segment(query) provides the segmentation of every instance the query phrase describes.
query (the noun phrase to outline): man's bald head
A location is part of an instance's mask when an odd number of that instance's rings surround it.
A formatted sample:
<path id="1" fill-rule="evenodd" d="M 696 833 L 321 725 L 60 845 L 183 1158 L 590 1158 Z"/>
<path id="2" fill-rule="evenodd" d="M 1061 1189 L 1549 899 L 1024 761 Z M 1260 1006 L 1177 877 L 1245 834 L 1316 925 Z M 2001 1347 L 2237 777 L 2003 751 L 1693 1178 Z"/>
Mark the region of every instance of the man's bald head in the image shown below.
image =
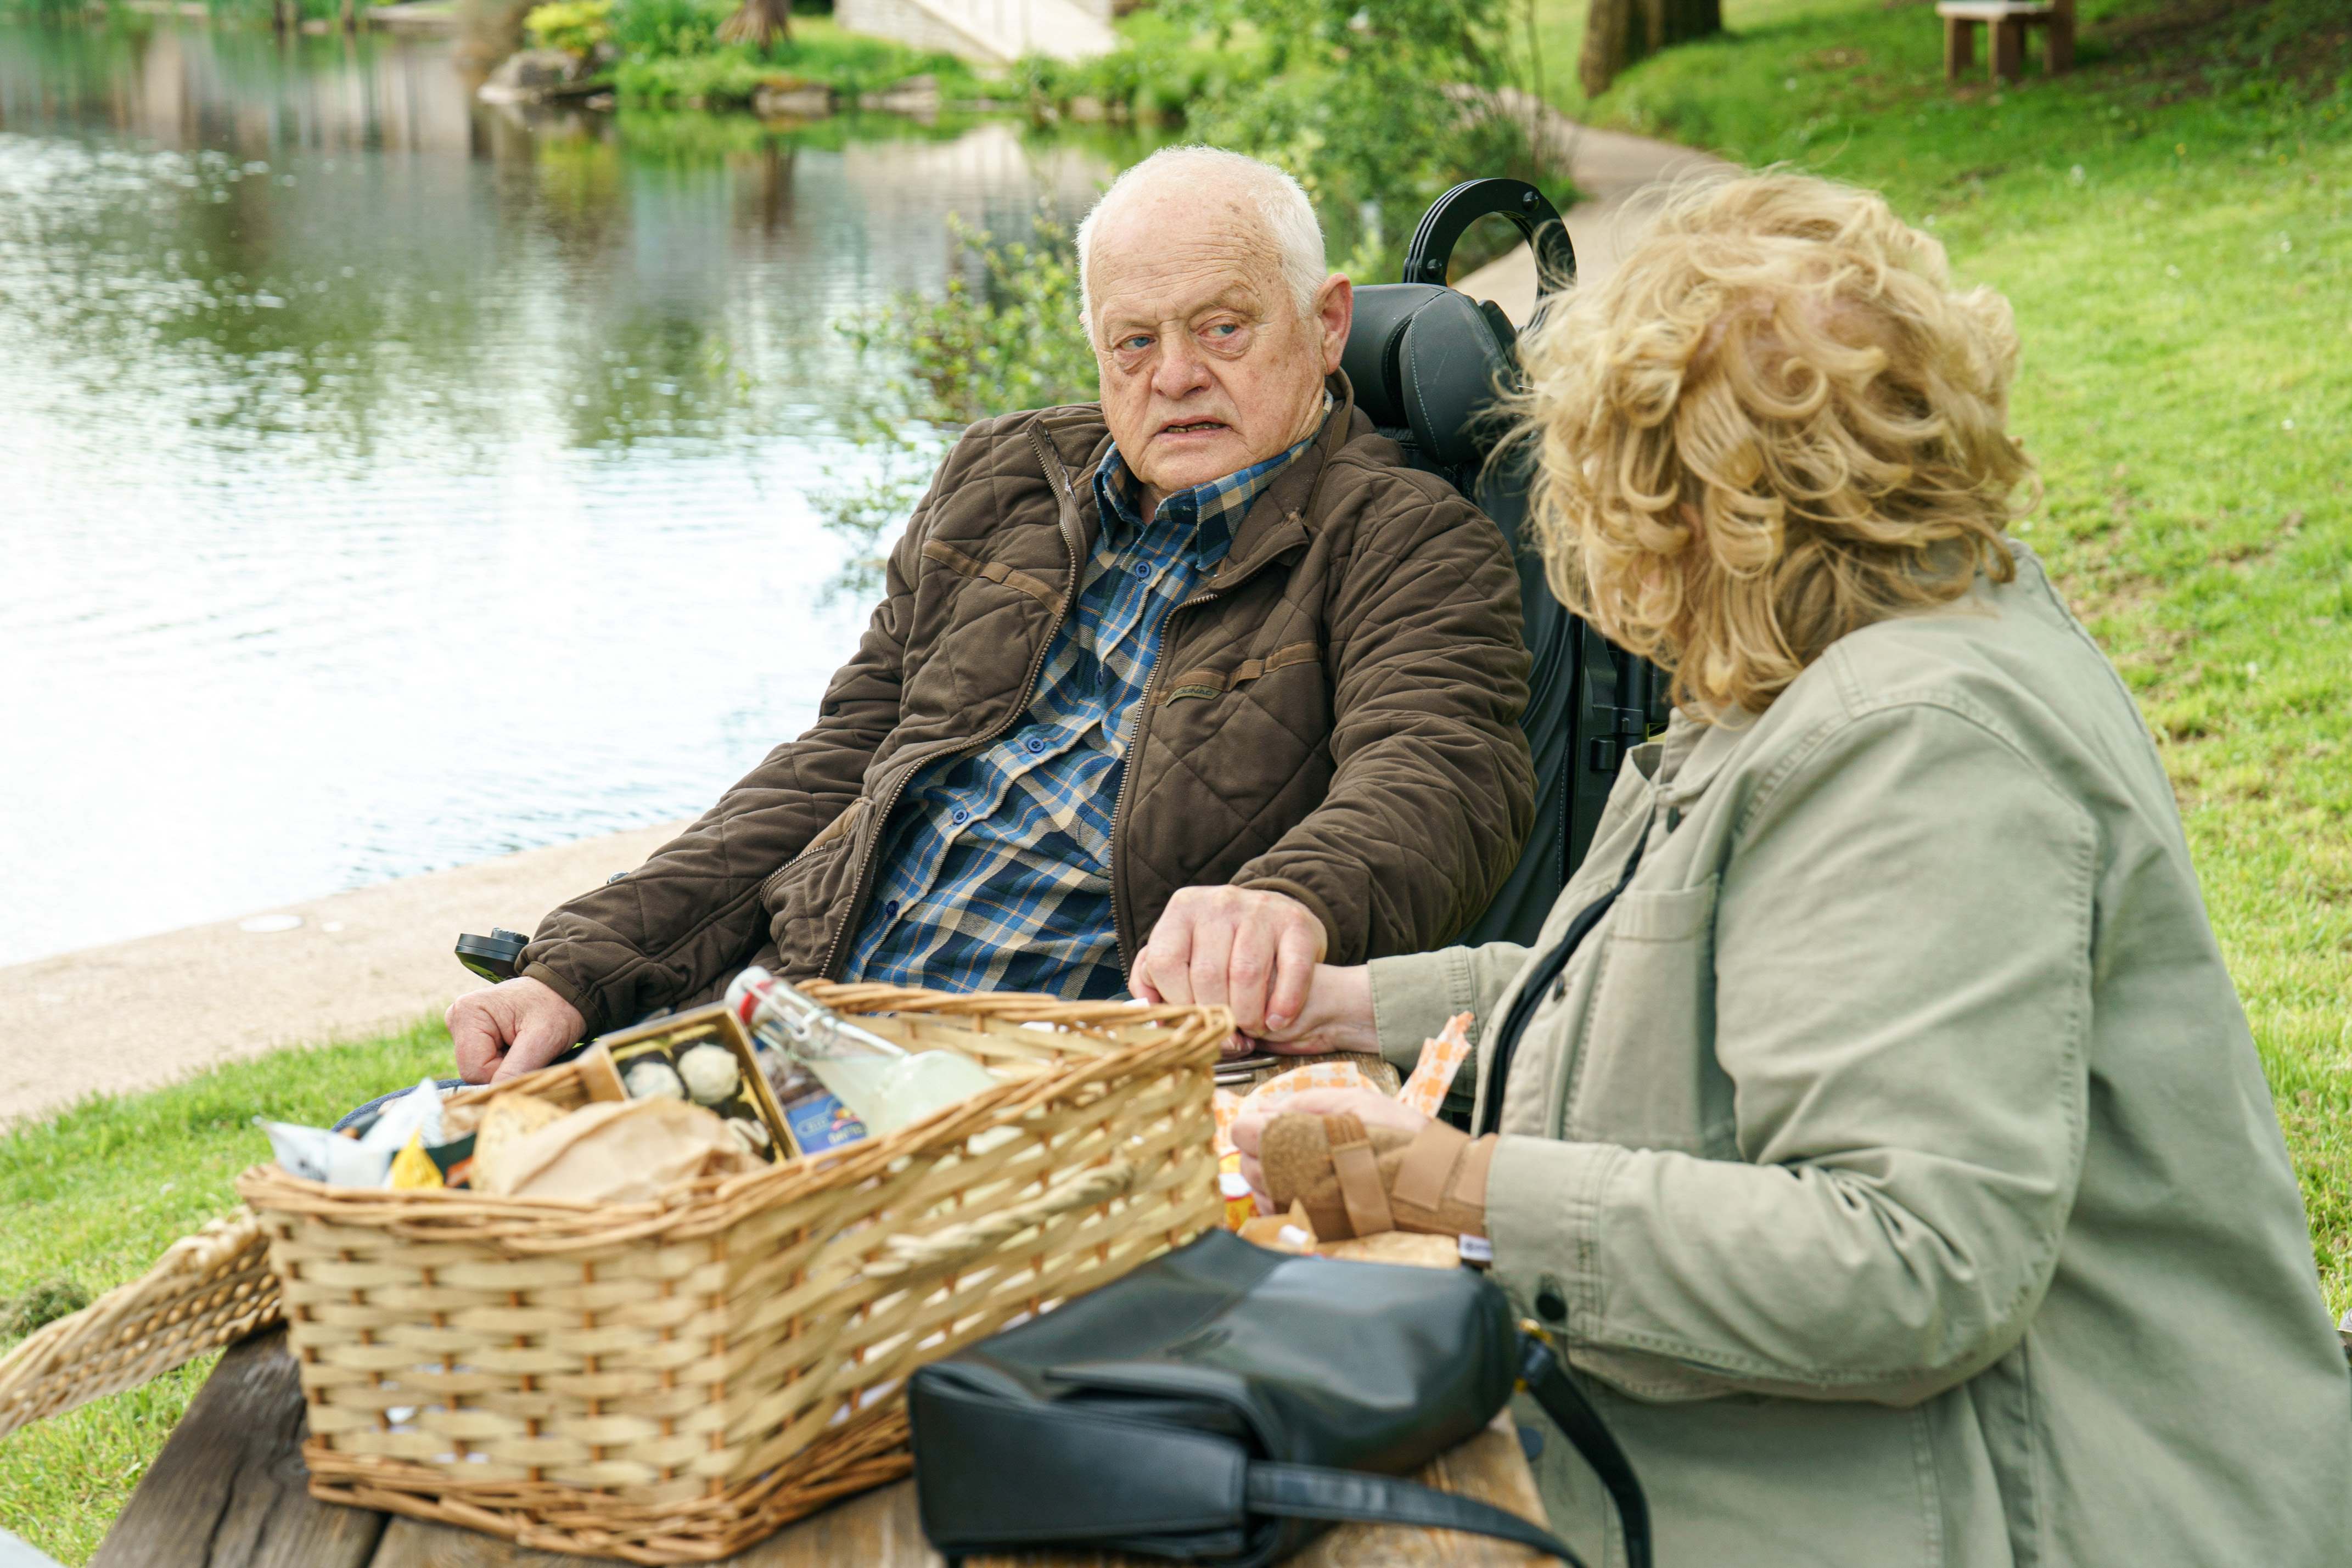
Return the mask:
<path id="1" fill-rule="evenodd" d="M 1121 173 L 1078 226 L 1076 240 L 1082 311 L 1090 342 L 1099 344 L 1091 284 L 1097 246 L 1152 246 L 1172 234 L 1214 230 L 1235 233 L 1257 244 L 1292 296 L 1301 317 L 1311 316 L 1327 275 L 1326 244 L 1310 201 L 1297 179 L 1275 166 L 1236 152 L 1201 145 L 1164 148 Z"/>

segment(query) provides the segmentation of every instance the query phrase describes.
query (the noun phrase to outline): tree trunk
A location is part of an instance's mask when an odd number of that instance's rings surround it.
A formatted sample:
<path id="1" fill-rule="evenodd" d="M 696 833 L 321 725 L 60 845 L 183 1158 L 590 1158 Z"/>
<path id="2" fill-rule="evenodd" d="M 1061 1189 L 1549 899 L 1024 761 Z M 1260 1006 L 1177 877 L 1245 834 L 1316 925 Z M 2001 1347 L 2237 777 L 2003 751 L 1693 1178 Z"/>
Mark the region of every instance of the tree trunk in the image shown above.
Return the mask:
<path id="1" fill-rule="evenodd" d="M 1668 47 L 1721 32 L 1721 0 L 1591 0 L 1579 68 L 1580 82 L 1587 97 L 1598 97 L 1626 68 Z"/>
<path id="2" fill-rule="evenodd" d="M 723 22 L 719 30 L 719 40 L 729 43 L 750 43 L 763 48 L 774 42 L 788 40 L 790 36 L 791 0 L 742 0 L 740 8 Z"/>

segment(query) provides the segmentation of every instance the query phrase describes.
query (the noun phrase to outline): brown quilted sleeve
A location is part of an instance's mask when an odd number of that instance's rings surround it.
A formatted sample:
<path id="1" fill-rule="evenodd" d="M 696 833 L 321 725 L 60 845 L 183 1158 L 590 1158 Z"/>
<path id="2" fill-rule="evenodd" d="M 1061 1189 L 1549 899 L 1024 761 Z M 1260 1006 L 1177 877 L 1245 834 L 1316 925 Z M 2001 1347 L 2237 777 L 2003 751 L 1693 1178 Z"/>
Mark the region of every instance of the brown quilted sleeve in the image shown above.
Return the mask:
<path id="1" fill-rule="evenodd" d="M 762 884 L 857 798 L 873 755 L 898 721 L 902 664 L 924 538 L 934 504 L 955 489 L 986 453 L 988 426 L 975 426 L 950 453 L 887 562 L 885 596 L 874 612 L 855 655 L 833 676 L 813 728 L 776 748 L 691 826 L 625 877 L 573 899 L 549 914 L 523 955 L 526 973 L 545 982 L 580 1009 L 593 1036 L 712 988 L 730 969 L 749 961 L 767 932 Z"/>
<path id="2" fill-rule="evenodd" d="M 1519 721 L 1531 663 L 1522 638 L 1518 580 L 1499 528 L 1447 486 L 1397 468 L 1342 460 L 1324 482 L 1333 487 L 1326 526 L 1353 527 L 1353 541 L 1330 601 L 1334 775 L 1325 800 L 1270 850 L 1242 867 L 1234 883 L 1286 893 L 1318 912 L 1330 937 L 1328 962 L 1349 963 L 1443 946 L 1474 921 L 1509 872 L 1533 822 L 1533 767 Z"/>

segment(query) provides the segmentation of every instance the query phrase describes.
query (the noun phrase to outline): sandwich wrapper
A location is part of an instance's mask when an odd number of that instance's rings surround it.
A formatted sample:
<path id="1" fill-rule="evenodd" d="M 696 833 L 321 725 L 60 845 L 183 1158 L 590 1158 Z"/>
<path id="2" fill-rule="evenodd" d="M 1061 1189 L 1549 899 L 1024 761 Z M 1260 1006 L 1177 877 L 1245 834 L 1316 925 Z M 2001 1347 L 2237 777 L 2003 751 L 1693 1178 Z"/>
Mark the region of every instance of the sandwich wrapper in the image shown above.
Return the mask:
<path id="1" fill-rule="evenodd" d="M 1263 1082 L 1228 1107 L 1213 1097 L 1216 1145 L 1221 1154 L 1231 1148 L 1230 1126 L 1240 1114 L 1277 1114 L 1295 1095 L 1316 1089 L 1376 1089 L 1358 1068 L 1349 1062 L 1316 1061 L 1292 1070 Z M 1435 1115 L 1470 1048 L 1467 1032 L 1474 1016 L 1465 1012 L 1452 1018 L 1435 1038 L 1425 1040 L 1412 1072 L 1402 1087 L 1395 1099 L 1426 1115 Z"/>
<path id="2" fill-rule="evenodd" d="M 383 1186 L 396 1155 L 414 1139 L 427 1146 L 443 1142 L 442 1096 L 434 1080 L 427 1076 L 415 1088 L 386 1104 L 365 1134 L 355 1140 L 321 1129 L 254 1117 L 254 1123 L 267 1134 L 280 1165 L 291 1175 L 333 1186 Z"/>

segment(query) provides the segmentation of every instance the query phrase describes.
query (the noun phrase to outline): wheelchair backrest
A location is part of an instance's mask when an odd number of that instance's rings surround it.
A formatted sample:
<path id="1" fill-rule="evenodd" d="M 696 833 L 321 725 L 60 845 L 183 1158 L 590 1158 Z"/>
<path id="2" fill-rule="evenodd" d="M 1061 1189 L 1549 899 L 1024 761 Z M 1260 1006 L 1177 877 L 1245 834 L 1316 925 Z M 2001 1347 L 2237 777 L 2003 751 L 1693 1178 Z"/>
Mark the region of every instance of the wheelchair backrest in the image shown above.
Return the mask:
<path id="1" fill-rule="evenodd" d="M 1360 287 L 1343 366 L 1361 407 L 1382 433 L 1398 441 L 1412 465 L 1442 476 L 1471 497 L 1502 531 L 1517 559 L 1526 637 L 1533 659 L 1528 706 L 1522 718 L 1537 771 L 1537 818 L 1530 838 L 1501 892 L 1461 940 L 1535 942 L 1544 917 L 1588 848 L 1625 751 L 1665 722 L 1667 683 L 1663 672 L 1612 645 L 1552 597 L 1532 542 L 1521 539 L 1528 514 L 1528 457 L 1523 452 L 1494 455 L 1505 428 L 1495 409 L 1498 390 L 1517 378 L 1518 332 L 1501 310 L 1443 285 L 1454 241 L 1476 218 L 1496 213 L 1510 218 L 1536 246 L 1540 277 L 1551 287 L 1573 278 L 1573 252 L 1556 212 L 1532 184 L 1492 178 L 1458 184 L 1430 209 L 1408 251 L 1404 283 Z"/>

